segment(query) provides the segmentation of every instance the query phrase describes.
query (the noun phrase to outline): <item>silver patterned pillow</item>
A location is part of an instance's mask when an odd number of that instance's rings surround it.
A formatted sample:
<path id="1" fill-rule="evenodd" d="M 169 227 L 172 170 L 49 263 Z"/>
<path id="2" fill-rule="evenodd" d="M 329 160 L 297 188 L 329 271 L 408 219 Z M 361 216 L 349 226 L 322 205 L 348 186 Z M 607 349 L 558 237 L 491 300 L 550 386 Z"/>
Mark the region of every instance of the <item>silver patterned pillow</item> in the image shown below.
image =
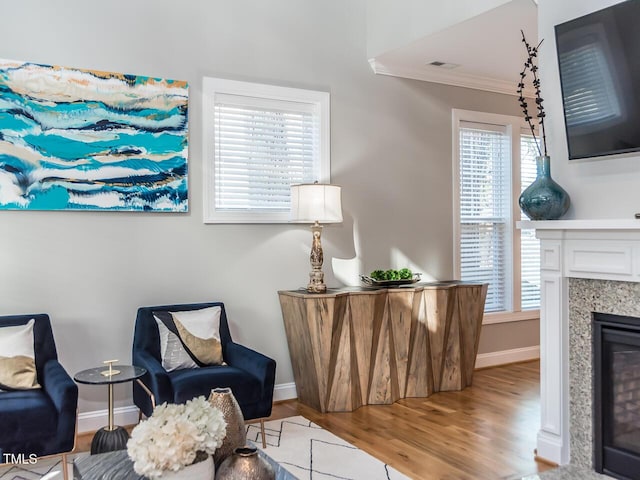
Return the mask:
<path id="1" fill-rule="evenodd" d="M 178 337 L 167 328 L 161 320 L 154 316 L 159 329 L 160 339 L 160 348 L 162 365 L 165 370 L 170 371 L 181 369 L 185 369 L 198 368 L 198 366 L 187 352 Z"/>

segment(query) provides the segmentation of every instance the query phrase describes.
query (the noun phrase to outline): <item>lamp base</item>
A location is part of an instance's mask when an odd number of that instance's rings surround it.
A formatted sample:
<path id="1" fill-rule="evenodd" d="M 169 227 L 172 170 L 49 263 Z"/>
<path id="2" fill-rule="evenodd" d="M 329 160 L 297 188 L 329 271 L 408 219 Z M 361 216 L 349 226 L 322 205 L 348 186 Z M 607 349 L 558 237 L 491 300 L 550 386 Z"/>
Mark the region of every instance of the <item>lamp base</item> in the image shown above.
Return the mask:
<path id="1" fill-rule="evenodd" d="M 322 270 L 323 258 L 323 252 L 321 242 L 321 238 L 322 226 L 316 221 L 311 227 L 313 237 L 313 241 L 310 256 L 310 261 L 312 268 L 311 272 L 309 274 L 310 280 L 306 290 L 310 293 L 325 293 L 327 289 L 324 283 L 324 274 Z"/>
<path id="2" fill-rule="evenodd" d="M 324 275 L 322 271 L 316 272 L 318 271 L 313 271 L 309 273 L 310 279 L 309 283 L 307 286 L 307 291 L 310 293 L 325 293 L 327 289 L 326 285 L 323 280 Z"/>

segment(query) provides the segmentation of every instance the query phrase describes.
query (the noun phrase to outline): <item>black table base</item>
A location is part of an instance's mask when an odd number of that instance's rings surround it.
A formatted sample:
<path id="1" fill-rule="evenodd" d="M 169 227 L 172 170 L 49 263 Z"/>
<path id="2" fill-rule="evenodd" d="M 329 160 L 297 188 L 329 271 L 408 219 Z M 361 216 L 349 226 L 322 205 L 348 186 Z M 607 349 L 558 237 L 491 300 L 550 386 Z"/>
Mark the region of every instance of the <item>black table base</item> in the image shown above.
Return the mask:
<path id="1" fill-rule="evenodd" d="M 128 432 L 122 426 L 115 426 L 115 430 L 109 430 L 108 427 L 104 427 L 97 431 L 92 441 L 91 448 L 91 454 L 103 453 L 126 449 L 126 445 L 129 438 Z"/>

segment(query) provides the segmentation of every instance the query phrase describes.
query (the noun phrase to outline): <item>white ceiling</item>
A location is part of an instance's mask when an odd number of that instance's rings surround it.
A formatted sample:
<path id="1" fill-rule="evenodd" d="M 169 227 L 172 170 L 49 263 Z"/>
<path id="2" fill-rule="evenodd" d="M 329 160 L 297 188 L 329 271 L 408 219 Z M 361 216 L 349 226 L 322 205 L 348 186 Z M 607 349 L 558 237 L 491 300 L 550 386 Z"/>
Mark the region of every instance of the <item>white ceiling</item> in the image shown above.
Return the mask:
<path id="1" fill-rule="evenodd" d="M 537 44 L 537 4 L 532 0 L 512 0 L 506 4 L 427 36 L 402 47 L 383 53 L 370 61 L 373 69 L 377 73 L 462 86 L 503 93 L 515 94 L 519 77 L 527 53 L 521 39 L 520 30 L 523 30 L 530 44 Z M 452 69 L 428 65 L 432 60 L 460 65 Z"/>

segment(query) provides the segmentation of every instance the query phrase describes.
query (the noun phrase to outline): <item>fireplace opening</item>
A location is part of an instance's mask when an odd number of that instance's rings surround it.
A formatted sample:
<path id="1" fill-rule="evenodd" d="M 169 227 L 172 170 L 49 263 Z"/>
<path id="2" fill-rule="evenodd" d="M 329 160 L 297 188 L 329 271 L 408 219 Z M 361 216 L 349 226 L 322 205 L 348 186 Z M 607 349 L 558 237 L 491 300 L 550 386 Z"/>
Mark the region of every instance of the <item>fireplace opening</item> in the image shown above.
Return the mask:
<path id="1" fill-rule="evenodd" d="M 640 318 L 594 313 L 593 317 L 594 361 L 594 466 L 596 471 L 623 480 L 640 480 Z"/>

